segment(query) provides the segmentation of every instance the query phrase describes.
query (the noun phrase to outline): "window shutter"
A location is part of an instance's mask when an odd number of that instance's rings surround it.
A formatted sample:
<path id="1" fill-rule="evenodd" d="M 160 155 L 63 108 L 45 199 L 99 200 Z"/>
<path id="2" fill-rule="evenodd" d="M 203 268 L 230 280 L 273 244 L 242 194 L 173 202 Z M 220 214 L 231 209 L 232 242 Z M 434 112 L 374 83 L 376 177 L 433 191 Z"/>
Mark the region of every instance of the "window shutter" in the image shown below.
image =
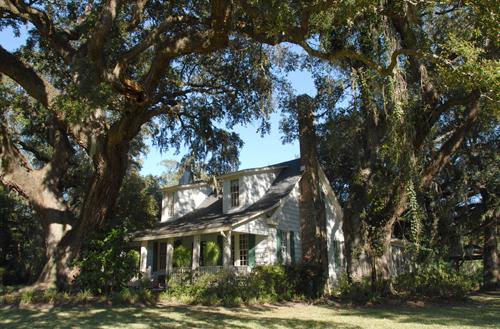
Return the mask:
<path id="1" fill-rule="evenodd" d="M 277 230 L 276 240 L 277 242 L 277 259 L 279 264 L 281 264 L 283 263 L 282 246 L 282 232 L 281 230 Z"/>
<path id="2" fill-rule="evenodd" d="M 249 234 L 248 237 L 248 249 L 249 247 L 248 256 L 248 264 L 250 267 L 254 267 L 256 264 L 255 246 L 256 240 L 255 242 L 256 239 L 254 234 Z"/>
<path id="3" fill-rule="evenodd" d="M 295 247 L 294 232 L 292 231 L 290 231 L 290 253 L 291 263 L 294 264 L 295 264 Z"/>

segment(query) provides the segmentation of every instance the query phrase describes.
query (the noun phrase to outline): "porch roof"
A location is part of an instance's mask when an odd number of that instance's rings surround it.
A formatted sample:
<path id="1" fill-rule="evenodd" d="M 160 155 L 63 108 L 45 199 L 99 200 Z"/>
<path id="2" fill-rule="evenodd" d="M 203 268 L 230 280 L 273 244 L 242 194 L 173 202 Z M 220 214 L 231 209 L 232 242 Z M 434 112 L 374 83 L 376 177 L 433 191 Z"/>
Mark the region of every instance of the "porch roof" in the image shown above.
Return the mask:
<path id="1" fill-rule="evenodd" d="M 222 196 L 210 195 L 198 208 L 175 220 L 159 223 L 154 228 L 137 232 L 134 235 L 134 240 L 138 241 L 186 235 L 198 233 L 206 233 L 215 232 L 232 229 L 242 223 L 250 221 L 277 208 L 282 200 L 290 193 L 295 185 L 301 177 L 300 159 L 297 159 L 275 165 L 277 167 L 283 167 L 280 173 L 262 198 L 247 208 L 237 212 L 223 214 Z"/>

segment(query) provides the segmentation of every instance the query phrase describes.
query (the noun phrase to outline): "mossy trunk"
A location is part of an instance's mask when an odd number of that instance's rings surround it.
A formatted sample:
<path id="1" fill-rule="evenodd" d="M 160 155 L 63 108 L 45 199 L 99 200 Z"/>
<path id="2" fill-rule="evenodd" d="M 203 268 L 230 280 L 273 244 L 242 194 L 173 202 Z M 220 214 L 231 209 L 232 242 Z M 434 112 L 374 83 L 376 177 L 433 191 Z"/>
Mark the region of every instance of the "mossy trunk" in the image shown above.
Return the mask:
<path id="1" fill-rule="evenodd" d="M 300 199 L 301 229 L 301 234 L 303 258 L 303 263 L 307 270 L 313 274 L 311 294 L 317 297 L 323 295 L 327 289 L 328 267 L 328 258 L 326 224 L 326 212 L 324 199 L 324 195 L 321 188 L 320 171 L 316 150 L 317 144 L 317 140 L 314 125 L 314 106 L 311 98 L 307 95 L 297 96 L 297 104 L 301 158 L 304 171 L 300 183 L 301 194 Z"/>

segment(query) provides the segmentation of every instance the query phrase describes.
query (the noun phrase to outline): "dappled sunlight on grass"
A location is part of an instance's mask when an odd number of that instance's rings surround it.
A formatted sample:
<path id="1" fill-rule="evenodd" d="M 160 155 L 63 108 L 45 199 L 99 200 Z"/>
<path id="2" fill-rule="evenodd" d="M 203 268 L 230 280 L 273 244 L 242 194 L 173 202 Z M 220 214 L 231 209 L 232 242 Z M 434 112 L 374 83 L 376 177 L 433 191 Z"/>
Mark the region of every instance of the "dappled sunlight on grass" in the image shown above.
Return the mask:
<path id="1" fill-rule="evenodd" d="M 208 329 L 223 328 L 268 328 L 272 329 L 287 328 L 306 328 L 310 329 L 335 328 L 353 329 L 360 328 L 425 328 L 495 328 L 500 322 L 500 298 L 496 296 L 491 298 L 474 298 L 472 302 L 453 304 L 406 306 L 399 305 L 389 306 L 356 307 L 296 304 L 262 305 L 233 308 L 198 306 L 160 305 L 152 307 L 56 307 L 43 309 L 6 307 L 0 308 L 0 328 L 64 328 L 68 327 L 89 328 L 204 328 Z"/>

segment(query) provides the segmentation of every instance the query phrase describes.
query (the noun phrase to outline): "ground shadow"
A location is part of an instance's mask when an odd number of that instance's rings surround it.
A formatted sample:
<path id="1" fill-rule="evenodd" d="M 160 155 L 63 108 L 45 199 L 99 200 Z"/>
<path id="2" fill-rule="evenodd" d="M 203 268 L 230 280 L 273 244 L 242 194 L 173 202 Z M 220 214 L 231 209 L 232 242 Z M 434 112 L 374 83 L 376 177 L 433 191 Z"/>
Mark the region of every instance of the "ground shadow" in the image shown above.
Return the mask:
<path id="1" fill-rule="evenodd" d="M 395 323 L 422 325 L 427 325 L 460 326 L 491 327 L 498 328 L 500 321 L 500 294 L 493 294 L 488 296 L 473 296 L 473 298 L 465 301 L 433 302 L 428 302 L 421 305 L 417 303 L 412 306 L 409 304 L 401 303 L 389 306 L 387 305 L 379 305 L 367 307 L 355 307 L 349 308 L 334 306 L 321 306 L 323 307 L 335 309 L 339 315 L 369 317 L 377 319 L 389 319 Z"/>
<path id="2" fill-rule="evenodd" d="M 49 310 L 22 309 L 11 307 L 0 308 L 0 328 L 67 328 L 71 327 L 86 328 L 108 327 L 110 328 L 130 326 L 144 328 L 203 328 L 207 329 L 230 328 L 242 329 L 255 328 L 301 328 L 316 329 L 331 328 L 356 329 L 360 327 L 336 323 L 331 321 L 313 320 L 289 319 L 266 316 L 249 317 L 245 314 L 212 312 L 207 310 L 191 307 L 161 306 L 157 307 L 146 307 L 140 308 L 136 307 L 72 308 L 53 308 Z"/>

